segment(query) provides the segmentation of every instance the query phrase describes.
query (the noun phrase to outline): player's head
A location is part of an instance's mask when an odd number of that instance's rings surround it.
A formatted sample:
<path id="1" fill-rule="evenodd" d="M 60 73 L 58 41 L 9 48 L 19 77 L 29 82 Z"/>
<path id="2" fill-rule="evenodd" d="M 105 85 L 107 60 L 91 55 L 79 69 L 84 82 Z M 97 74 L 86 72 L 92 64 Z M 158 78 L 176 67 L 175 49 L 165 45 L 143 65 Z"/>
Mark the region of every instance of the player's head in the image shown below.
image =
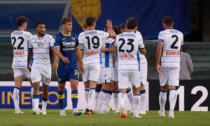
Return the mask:
<path id="1" fill-rule="evenodd" d="M 40 21 L 36 23 L 36 29 L 37 33 L 41 36 L 44 36 L 46 31 L 46 23 L 42 21 Z"/>
<path id="2" fill-rule="evenodd" d="M 128 18 L 126 26 L 127 26 L 127 30 L 135 30 L 135 32 L 138 28 L 138 22 L 135 18 L 131 17 L 132 18 Z"/>
<path id="3" fill-rule="evenodd" d="M 113 29 L 116 35 L 120 34 L 121 33 L 119 27 L 117 26 L 113 26 Z"/>
<path id="4" fill-rule="evenodd" d="M 63 30 L 69 32 L 73 31 L 72 30 L 72 19 L 70 18 L 64 17 L 66 18 L 63 18 L 61 23 L 62 23 Z"/>
<path id="5" fill-rule="evenodd" d="M 173 24 L 174 24 L 171 17 L 169 16 L 165 16 L 162 20 L 163 27 L 166 29 L 171 28 L 173 28 Z"/>
<path id="6" fill-rule="evenodd" d="M 93 27 L 95 30 L 96 22 L 96 18 L 94 17 L 89 17 L 86 19 L 86 23 L 87 27 Z"/>
<path id="7" fill-rule="evenodd" d="M 127 29 L 126 24 L 123 23 L 118 26 L 120 31 L 120 33 L 122 33 L 126 31 Z"/>
<path id="8" fill-rule="evenodd" d="M 86 31 L 87 29 L 87 25 L 85 23 L 83 26 L 83 31 Z"/>
<path id="9" fill-rule="evenodd" d="M 16 23 L 19 29 L 21 26 L 25 31 L 27 27 L 28 18 L 24 17 L 25 16 L 21 16 L 16 18 Z"/>

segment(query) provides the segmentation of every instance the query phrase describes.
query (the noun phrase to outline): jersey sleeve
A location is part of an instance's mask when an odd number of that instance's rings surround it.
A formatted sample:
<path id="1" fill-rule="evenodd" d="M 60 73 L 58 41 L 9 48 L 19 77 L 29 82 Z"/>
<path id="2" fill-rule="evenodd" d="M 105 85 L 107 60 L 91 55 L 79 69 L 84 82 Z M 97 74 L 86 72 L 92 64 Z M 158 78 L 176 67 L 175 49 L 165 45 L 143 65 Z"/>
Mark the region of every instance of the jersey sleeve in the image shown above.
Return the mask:
<path id="1" fill-rule="evenodd" d="M 55 40 L 51 35 L 49 40 L 50 42 L 50 46 L 52 49 L 55 45 L 54 46 L 55 42 Z"/>
<path id="2" fill-rule="evenodd" d="M 75 41 L 76 39 L 75 43 L 75 47 L 78 47 L 79 46 L 78 37 L 79 36 L 75 35 Z"/>
<path id="3" fill-rule="evenodd" d="M 80 32 L 78 39 L 78 43 L 83 45 L 84 44 L 83 41 L 83 36 Z"/>
<path id="4" fill-rule="evenodd" d="M 158 43 L 164 43 L 164 37 L 162 33 L 159 33 L 158 38 Z"/>
<path id="5" fill-rule="evenodd" d="M 55 41 L 54 39 L 55 43 L 54 41 L 54 47 L 60 47 L 60 37 L 58 33 L 55 37 Z"/>
<path id="6" fill-rule="evenodd" d="M 102 39 L 106 39 L 109 38 L 110 34 L 107 32 L 102 31 Z"/>
<path id="7" fill-rule="evenodd" d="M 137 38 L 139 49 L 141 49 L 145 48 L 145 45 L 144 45 L 142 37 L 141 38 Z"/>
<path id="8" fill-rule="evenodd" d="M 184 45 L 184 35 L 182 33 L 181 44 L 182 45 Z"/>

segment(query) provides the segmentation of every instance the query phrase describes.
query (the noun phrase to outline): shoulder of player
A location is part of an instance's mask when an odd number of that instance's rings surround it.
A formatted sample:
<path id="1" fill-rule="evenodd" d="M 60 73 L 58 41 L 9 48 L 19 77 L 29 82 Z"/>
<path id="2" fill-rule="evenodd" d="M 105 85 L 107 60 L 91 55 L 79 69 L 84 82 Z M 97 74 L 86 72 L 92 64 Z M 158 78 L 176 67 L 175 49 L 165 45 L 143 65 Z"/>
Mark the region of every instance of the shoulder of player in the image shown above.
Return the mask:
<path id="1" fill-rule="evenodd" d="M 110 44 L 116 41 L 114 40 L 116 39 L 110 38 L 106 38 L 108 39 L 104 39 L 103 42 L 106 43 Z"/>
<path id="2" fill-rule="evenodd" d="M 53 39 L 53 36 L 49 34 L 45 34 L 45 38 L 48 39 Z"/>
<path id="3" fill-rule="evenodd" d="M 78 37 L 81 37 L 85 35 L 85 32 L 84 31 L 80 33 Z"/>

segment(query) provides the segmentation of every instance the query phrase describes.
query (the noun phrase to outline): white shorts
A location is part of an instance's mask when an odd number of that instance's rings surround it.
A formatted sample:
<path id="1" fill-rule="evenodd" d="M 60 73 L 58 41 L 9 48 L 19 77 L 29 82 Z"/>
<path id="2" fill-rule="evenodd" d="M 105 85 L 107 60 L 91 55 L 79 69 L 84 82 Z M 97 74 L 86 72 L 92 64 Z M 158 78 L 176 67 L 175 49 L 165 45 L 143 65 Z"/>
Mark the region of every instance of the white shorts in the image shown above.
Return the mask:
<path id="1" fill-rule="evenodd" d="M 148 67 L 148 63 L 146 62 L 141 64 L 140 63 L 140 68 L 141 80 L 143 85 L 147 84 L 147 79 Z"/>
<path id="2" fill-rule="evenodd" d="M 100 84 L 107 83 L 111 83 L 112 72 L 112 68 L 101 68 L 100 72 L 99 83 Z"/>
<path id="3" fill-rule="evenodd" d="M 131 85 L 135 87 L 136 88 L 140 87 L 141 83 L 140 71 L 139 73 L 139 71 L 131 72 L 120 72 L 122 71 L 118 72 L 118 79 L 119 77 L 118 81 L 119 79 L 118 84 L 118 89 L 126 89 L 130 87 L 130 82 L 131 84 Z"/>
<path id="4" fill-rule="evenodd" d="M 167 84 L 173 86 L 179 86 L 179 76 L 180 68 L 164 68 L 163 66 L 162 71 L 161 75 L 160 73 L 159 76 L 160 86 L 165 86 Z"/>
<path id="5" fill-rule="evenodd" d="M 42 84 L 49 85 L 50 85 L 51 79 L 51 67 L 39 68 L 33 68 L 32 66 L 31 75 L 32 79 L 32 83 L 38 82 L 42 81 L 44 83 Z"/>
<path id="6" fill-rule="evenodd" d="M 23 75 L 27 78 L 31 78 L 31 72 L 26 68 L 13 68 L 14 76 L 15 77 L 22 76 Z"/>
<path id="7" fill-rule="evenodd" d="M 111 79 L 113 82 L 115 77 L 114 74 L 114 68 L 111 68 Z"/>
<path id="8" fill-rule="evenodd" d="M 115 67 L 114 70 L 114 81 L 117 82 L 118 80 L 118 67 Z"/>
<path id="9" fill-rule="evenodd" d="M 85 71 L 82 77 L 83 77 L 83 81 L 85 82 L 91 80 L 92 81 L 99 82 L 100 68 L 100 64 L 95 64 L 91 65 L 83 66 L 85 67 Z"/>

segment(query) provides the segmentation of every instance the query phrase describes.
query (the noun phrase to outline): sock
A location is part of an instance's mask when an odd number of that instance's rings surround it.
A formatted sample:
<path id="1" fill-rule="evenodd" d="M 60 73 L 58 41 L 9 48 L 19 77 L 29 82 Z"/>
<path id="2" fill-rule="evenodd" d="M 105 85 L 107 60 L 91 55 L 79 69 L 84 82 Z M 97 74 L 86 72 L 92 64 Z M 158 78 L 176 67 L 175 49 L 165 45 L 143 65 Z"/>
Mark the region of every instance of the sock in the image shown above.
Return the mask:
<path id="1" fill-rule="evenodd" d="M 87 109 L 91 109 L 92 103 L 94 99 L 95 95 L 95 88 L 90 88 L 88 96 L 88 102 L 86 107 Z"/>
<path id="2" fill-rule="evenodd" d="M 33 110 L 38 110 L 39 108 L 39 95 L 33 95 L 33 102 L 32 100 L 33 108 L 32 106 Z"/>
<path id="3" fill-rule="evenodd" d="M 176 89 L 171 89 L 169 92 L 169 101 L 170 107 L 170 111 L 174 111 L 174 110 L 176 103 L 177 98 Z"/>
<path id="4" fill-rule="evenodd" d="M 72 106 L 75 112 L 75 109 L 77 109 L 78 101 L 78 90 L 73 90 L 71 93 Z"/>
<path id="5" fill-rule="evenodd" d="M 87 104 L 88 100 L 89 89 L 86 88 L 85 91 L 85 96 L 86 102 Z"/>
<path id="6" fill-rule="evenodd" d="M 95 110 L 96 110 L 98 102 L 98 98 L 99 98 L 100 91 L 96 91 L 95 96 Z"/>
<path id="7" fill-rule="evenodd" d="M 160 109 L 163 113 L 165 110 L 165 106 L 167 98 L 167 91 L 161 90 L 159 96 L 159 101 Z"/>
<path id="8" fill-rule="evenodd" d="M 15 109 L 20 109 L 19 106 L 19 99 L 20 95 L 19 97 L 20 93 L 20 88 L 15 87 L 13 91 L 13 93 L 14 105 Z"/>
<path id="9" fill-rule="evenodd" d="M 58 96 L 57 96 L 59 100 L 59 105 L 61 110 L 65 109 L 64 108 L 64 100 L 65 96 L 64 91 L 58 91 Z"/>
<path id="10" fill-rule="evenodd" d="M 33 100 L 32 99 L 33 99 L 33 95 L 34 89 L 32 86 L 31 89 L 31 105 Z"/>
<path id="11" fill-rule="evenodd" d="M 133 96 L 133 112 L 134 114 L 138 114 L 138 110 L 140 106 L 139 102 L 140 104 L 140 94 L 137 94 Z"/>
<path id="12" fill-rule="evenodd" d="M 42 110 L 46 110 L 47 106 L 47 100 L 49 99 L 42 98 Z"/>
<path id="13" fill-rule="evenodd" d="M 105 104 L 105 109 L 104 107 L 105 111 L 109 106 L 111 100 L 112 92 L 110 91 L 108 91 L 106 95 Z"/>
<path id="14" fill-rule="evenodd" d="M 98 100 L 96 111 L 100 113 L 104 111 L 102 109 L 105 103 L 105 100 L 107 92 L 106 90 L 102 89 L 99 95 Z"/>
<path id="15" fill-rule="evenodd" d="M 131 105 L 131 113 L 133 110 L 133 91 L 130 89 L 129 88 L 126 92 Z"/>
<path id="16" fill-rule="evenodd" d="M 119 108 L 124 108 L 124 97 L 125 93 L 123 92 L 119 92 L 118 94 L 118 98 Z"/>
<path id="17" fill-rule="evenodd" d="M 140 112 L 145 112 L 146 111 L 145 108 L 145 103 L 146 91 L 144 90 L 140 92 L 140 98 L 141 96 L 140 101 Z"/>
<path id="18" fill-rule="evenodd" d="M 119 108 L 118 103 L 118 95 L 119 91 L 115 91 L 113 97 L 114 102 L 115 106 L 115 111 L 118 111 Z"/>

